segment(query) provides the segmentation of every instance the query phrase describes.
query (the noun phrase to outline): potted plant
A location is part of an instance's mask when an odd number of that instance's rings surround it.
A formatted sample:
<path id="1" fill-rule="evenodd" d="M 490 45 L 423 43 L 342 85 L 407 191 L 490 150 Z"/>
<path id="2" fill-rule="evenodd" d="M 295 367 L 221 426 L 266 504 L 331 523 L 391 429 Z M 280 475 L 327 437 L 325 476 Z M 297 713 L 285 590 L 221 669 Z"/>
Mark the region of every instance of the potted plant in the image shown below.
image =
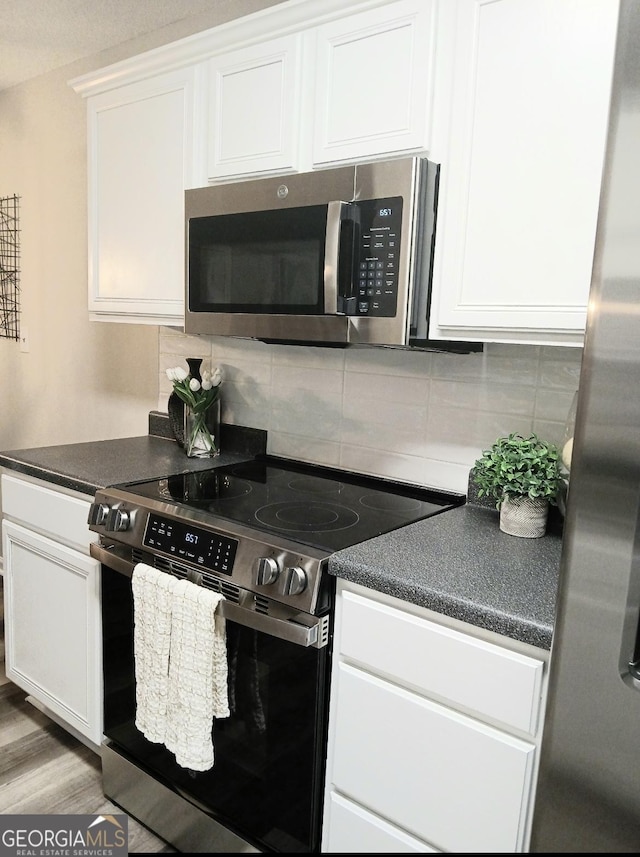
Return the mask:
<path id="1" fill-rule="evenodd" d="M 533 434 L 527 438 L 513 432 L 507 436 L 498 438 L 490 449 L 484 451 L 482 455 L 475 463 L 472 477 L 479 490 L 477 495 L 494 498 L 500 513 L 500 530 L 511 535 L 532 538 L 543 536 L 546 530 L 549 505 L 556 505 L 563 484 L 560 451 L 555 445 L 542 440 Z"/>

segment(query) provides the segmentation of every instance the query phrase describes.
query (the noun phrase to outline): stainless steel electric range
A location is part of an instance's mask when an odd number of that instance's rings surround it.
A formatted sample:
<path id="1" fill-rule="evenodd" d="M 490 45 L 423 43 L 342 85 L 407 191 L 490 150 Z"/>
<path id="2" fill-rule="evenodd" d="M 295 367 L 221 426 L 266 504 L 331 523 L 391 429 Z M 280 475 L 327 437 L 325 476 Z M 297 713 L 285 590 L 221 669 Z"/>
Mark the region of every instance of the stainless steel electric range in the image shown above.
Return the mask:
<path id="1" fill-rule="evenodd" d="M 103 783 L 105 795 L 181 851 L 234 852 L 250 851 L 313 852 L 320 848 L 334 595 L 334 580 L 327 572 L 328 560 L 336 551 L 462 504 L 463 496 L 265 456 L 247 462 L 104 489 L 96 493 L 89 517 L 89 527 L 101 535 L 90 551 L 102 564 L 104 699 Z M 213 722 L 215 765 L 201 773 L 180 767 L 165 746 L 148 742 L 135 726 L 136 692 L 131 575 L 140 562 L 223 594 L 219 610 L 226 619 L 230 717 Z"/>

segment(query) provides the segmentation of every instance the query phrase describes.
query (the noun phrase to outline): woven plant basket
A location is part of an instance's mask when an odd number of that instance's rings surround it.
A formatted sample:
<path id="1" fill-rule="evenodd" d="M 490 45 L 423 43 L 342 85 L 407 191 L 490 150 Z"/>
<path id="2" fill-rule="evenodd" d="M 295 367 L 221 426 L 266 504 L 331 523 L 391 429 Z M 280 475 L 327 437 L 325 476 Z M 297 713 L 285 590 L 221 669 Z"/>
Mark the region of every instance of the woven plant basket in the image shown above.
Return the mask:
<path id="1" fill-rule="evenodd" d="M 500 508 L 500 529 L 510 535 L 526 538 L 538 538 L 545 535 L 549 508 L 548 500 L 540 498 L 530 498 L 526 496 L 511 496 L 505 495 Z"/>

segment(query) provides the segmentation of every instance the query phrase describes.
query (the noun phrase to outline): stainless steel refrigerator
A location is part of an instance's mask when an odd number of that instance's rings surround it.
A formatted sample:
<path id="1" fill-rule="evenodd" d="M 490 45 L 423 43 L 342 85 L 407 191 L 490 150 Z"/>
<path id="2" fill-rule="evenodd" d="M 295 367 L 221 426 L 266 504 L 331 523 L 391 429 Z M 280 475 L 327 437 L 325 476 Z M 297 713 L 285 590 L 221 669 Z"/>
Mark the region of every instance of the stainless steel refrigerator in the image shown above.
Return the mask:
<path id="1" fill-rule="evenodd" d="M 549 692 L 532 829 L 530 851 L 615 852 L 640 851 L 640 649 L 639 626 L 640 579 L 640 0 L 621 0 L 609 129 L 585 345 L 583 355 L 567 504 L 556 621 L 550 659 Z"/>

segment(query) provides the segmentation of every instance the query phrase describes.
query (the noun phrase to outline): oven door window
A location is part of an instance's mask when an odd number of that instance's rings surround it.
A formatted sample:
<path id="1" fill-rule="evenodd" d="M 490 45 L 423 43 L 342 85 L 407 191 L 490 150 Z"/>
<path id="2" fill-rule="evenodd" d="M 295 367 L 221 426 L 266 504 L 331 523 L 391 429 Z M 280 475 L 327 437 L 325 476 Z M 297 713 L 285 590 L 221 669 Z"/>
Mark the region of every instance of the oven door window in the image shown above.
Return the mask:
<path id="1" fill-rule="evenodd" d="M 130 580 L 108 569 L 103 569 L 104 735 L 141 768 L 202 806 L 218 821 L 261 850 L 297 853 L 319 850 L 326 733 L 326 714 L 328 691 L 328 647 L 320 649 L 302 647 L 227 621 L 230 717 L 213 722 L 214 765 L 209 771 L 195 772 L 180 767 L 165 746 L 148 742 L 135 726 L 135 686 L 133 640 L 133 608 Z"/>
<path id="2" fill-rule="evenodd" d="M 318 314 L 323 312 L 324 296 L 325 237 L 327 222 L 327 205 L 195 218 L 189 219 L 189 308 L 191 312 L 237 312 L 275 314 Z"/>

